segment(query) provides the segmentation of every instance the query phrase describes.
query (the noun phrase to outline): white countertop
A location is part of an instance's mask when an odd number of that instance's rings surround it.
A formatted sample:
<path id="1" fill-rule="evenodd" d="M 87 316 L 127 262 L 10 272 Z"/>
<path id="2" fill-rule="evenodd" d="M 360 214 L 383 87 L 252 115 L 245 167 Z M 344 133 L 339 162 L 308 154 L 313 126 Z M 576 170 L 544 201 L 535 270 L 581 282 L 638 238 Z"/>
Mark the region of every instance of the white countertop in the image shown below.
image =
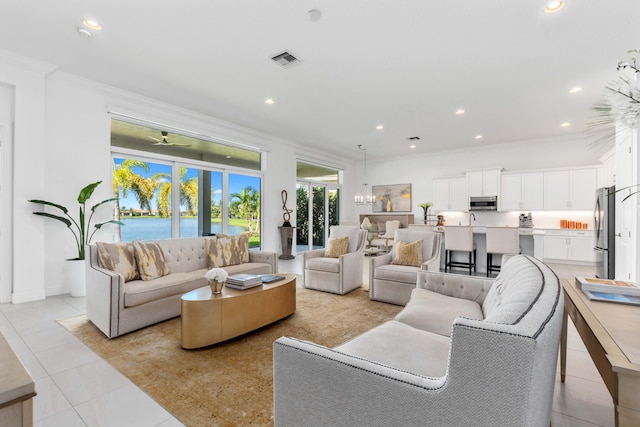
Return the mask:
<path id="1" fill-rule="evenodd" d="M 556 228 L 558 229 L 544 228 L 518 228 L 520 235 L 533 235 L 556 234 L 583 234 L 593 233 L 593 229 L 564 229 Z M 486 234 L 486 230 L 487 226 L 473 226 L 473 234 Z M 443 227 L 434 227 L 434 231 L 438 232 L 442 232 L 444 231 Z"/>

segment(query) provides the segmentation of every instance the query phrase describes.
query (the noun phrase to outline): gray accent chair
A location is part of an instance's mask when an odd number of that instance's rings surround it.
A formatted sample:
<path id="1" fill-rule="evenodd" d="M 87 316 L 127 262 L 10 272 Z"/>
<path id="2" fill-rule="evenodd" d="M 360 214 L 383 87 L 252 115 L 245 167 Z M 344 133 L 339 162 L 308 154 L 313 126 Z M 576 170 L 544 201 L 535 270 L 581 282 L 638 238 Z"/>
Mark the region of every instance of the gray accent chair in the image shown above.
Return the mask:
<path id="1" fill-rule="evenodd" d="M 563 313 L 563 292 L 558 279 L 551 269 L 535 258 L 517 254 L 509 260 L 495 280 L 485 278 L 421 271 L 409 303 L 396 317 L 333 349 L 303 340 L 283 337 L 274 342 L 274 411 L 276 427 L 301 426 L 349 426 L 526 427 L 548 427 L 550 423 Z"/>
<path id="2" fill-rule="evenodd" d="M 441 239 L 441 234 L 430 231 L 411 229 L 397 229 L 394 238 L 394 245 L 389 253 L 371 258 L 369 273 L 369 287 L 370 299 L 404 306 L 409 300 L 412 291 L 416 286 L 418 272 L 422 270 L 431 271 L 439 271 L 440 267 Z M 423 264 L 419 267 L 412 266 L 396 265 L 392 263 L 396 256 L 396 241 L 412 242 L 420 239 L 423 239 Z"/>
<path id="3" fill-rule="evenodd" d="M 364 257 L 363 250 L 367 241 L 367 230 L 361 230 L 358 226 L 331 226 L 329 238 L 339 238 L 349 236 L 349 244 L 347 253 L 337 258 L 325 257 L 325 249 L 320 249 L 303 252 L 303 284 L 305 288 L 323 291 L 343 295 L 362 286 Z"/>

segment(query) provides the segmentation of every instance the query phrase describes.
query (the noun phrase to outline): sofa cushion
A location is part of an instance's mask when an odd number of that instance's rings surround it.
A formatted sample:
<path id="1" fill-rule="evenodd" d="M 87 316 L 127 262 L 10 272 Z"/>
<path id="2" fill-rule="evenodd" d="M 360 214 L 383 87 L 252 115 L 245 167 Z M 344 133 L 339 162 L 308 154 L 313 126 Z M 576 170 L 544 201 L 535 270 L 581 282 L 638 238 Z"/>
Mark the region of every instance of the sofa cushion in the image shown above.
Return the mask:
<path id="1" fill-rule="evenodd" d="M 423 247 L 423 240 L 420 239 L 410 243 L 403 241 L 396 242 L 395 253 L 396 255 L 391 264 L 420 267 L 423 262 L 423 255 L 422 251 Z"/>
<path id="2" fill-rule="evenodd" d="M 124 303 L 125 307 L 131 307 L 140 305 L 176 295 L 181 295 L 190 291 L 206 285 L 207 281 L 204 277 L 197 274 L 187 273 L 173 273 L 148 281 L 138 280 L 127 282 L 124 289 Z"/>
<path id="3" fill-rule="evenodd" d="M 515 324 L 522 316 L 528 312 L 542 290 L 544 282 L 541 271 L 533 262 L 525 256 L 515 256 L 505 264 L 486 297 L 482 306 L 486 321 L 507 324 Z"/>
<path id="4" fill-rule="evenodd" d="M 338 258 L 347 253 L 349 245 L 349 239 L 348 235 L 343 237 L 335 238 L 329 238 L 328 241 L 327 247 L 325 251 L 325 257 Z"/>
<path id="5" fill-rule="evenodd" d="M 116 243 L 96 242 L 100 264 L 104 268 L 113 271 L 122 275 L 125 282 L 140 279 L 140 277 L 135 256 L 135 250 L 133 244 L 129 242 Z"/>
<path id="6" fill-rule="evenodd" d="M 374 279 L 400 282 L 416 284 L 418 271 L 420 271 L 420 267 L 389 264 L 384 264 L 376 268 L 374 274 Z"/>
<path id="7" fill-rule="evenodd" d="M 450 341 L 448 337 L 417 329 L 397 321 L 389 321 L 364 333 L 349 341 L 335 348 L 335 350 L 360 357 L 395 368 L 399 370 L 432 377 L 440 377 L 445 375 L 447 369 Z"/>
<path id="8" fill-rule="evenodd" d="M 139 241 L 134 241 L 133 245 L 135 249 L 135 254 L 140 276 L 143 281 L 149 281 L 166 275 L 170 273 L 163 251 L 159 244 L 155 242 L 148 242 L 144 243 Z"/>
<path id="9" fill-rule="evenodd" d="M 218 235 L 214 238 L 208 239 L 209 268 L 222 267 L 241 264 L 249 261 L 248 236 L 244 234 L 237 236 L 230 236 Z"/>
<path id="10" fill-rule="evenodd" d="M 318 257 L 316 258 L 311 258 L 306 261 L 305 268 L 307 270 L 314 270 L 333 273 L 339 273 L 339 258 Z"/>
<path id="11" fill-rule="evenodd" d="M 478 320 L 483 320 L 483 314 L 480 304 L 474 301 L 444 295 L 424 289 L 417 288 L 412 291 L 411 298 L 404 308 L 395 318 L 395 320 L 419 329 L 445 336 L 450 336 L 452 325 L 454 321 L 457 317 L 463 317 Z"/>

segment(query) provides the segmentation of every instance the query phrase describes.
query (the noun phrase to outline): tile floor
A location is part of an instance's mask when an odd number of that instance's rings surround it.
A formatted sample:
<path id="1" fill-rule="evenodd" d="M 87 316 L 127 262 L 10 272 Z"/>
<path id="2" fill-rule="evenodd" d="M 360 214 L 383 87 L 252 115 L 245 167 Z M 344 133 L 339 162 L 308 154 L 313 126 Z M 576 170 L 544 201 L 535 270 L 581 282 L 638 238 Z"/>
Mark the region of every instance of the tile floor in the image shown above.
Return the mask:
<path id="1" fill-rule="evenodd" d="M 85 313 L 85 298 L 73 298 L 67 295 L 59 295 L 40 301 L 15 305 L 9 304 L 0 304 L 0 330 L 36 381 L 37 395 L 34 400 L 34 423 L 36 427 L 53 426 L 67 427 L 80 426 L 155 426 L 170 427 L 182 425 L 178 420 L 99 357 L 78 341 L 54 320 Z M 557 383 L 554 395 L 552 422 L 553 427 L 610 427 L 614 425 L 613 405 L 610 397 L 579 337 L 570 323 L 567 379 L 564 384 Z M 593 275 L 593 271 L 584 267 L 557 264 L 551 265 L 560 277 L 586 276 Z M 293 260 L 279 262 L 280 271 L 301 274 L 301 254 Z M 364 277 L 368 274 L 365 268 Z"/>

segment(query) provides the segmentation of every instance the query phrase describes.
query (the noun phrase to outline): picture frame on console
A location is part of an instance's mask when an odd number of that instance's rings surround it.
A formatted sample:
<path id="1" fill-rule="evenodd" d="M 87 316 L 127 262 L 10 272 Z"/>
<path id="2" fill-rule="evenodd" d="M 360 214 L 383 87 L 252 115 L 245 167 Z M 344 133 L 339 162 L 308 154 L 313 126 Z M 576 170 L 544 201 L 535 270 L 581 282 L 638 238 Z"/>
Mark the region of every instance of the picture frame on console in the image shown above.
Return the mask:
<path id="1" fill-rule="evenodd" d="M 411 212 L 412 203 L 411 201 L 412 193 L 411 184 L 394 184 L 392 185 L 386 185 L 372 186 L 372 192 L 375 197 L 375 202 L 372 207 L 373 212 Z"/>

